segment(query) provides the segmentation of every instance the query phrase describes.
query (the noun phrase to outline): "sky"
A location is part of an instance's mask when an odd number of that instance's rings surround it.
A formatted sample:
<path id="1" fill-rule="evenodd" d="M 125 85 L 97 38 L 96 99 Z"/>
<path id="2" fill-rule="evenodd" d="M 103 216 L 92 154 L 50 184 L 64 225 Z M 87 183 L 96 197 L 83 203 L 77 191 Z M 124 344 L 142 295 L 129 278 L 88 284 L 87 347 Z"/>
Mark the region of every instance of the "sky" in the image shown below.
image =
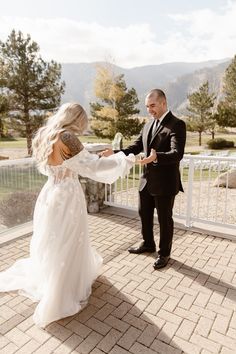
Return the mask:
<path id="1" fill-rule="evenodd" d="M 102 61 L 108 61 L 125 68 L 174 62 L 196 62 L 219 59 L 232 58 L 236 53 L 236 0 L 118 0 L 0 0 L 0 40 L 5 42 L 12 29 L 21 30 L 25 35 L 30 34 L 31 38 L 38 43 L 43 60 L 55 60 L 61 63 L 80 63 Z"/>

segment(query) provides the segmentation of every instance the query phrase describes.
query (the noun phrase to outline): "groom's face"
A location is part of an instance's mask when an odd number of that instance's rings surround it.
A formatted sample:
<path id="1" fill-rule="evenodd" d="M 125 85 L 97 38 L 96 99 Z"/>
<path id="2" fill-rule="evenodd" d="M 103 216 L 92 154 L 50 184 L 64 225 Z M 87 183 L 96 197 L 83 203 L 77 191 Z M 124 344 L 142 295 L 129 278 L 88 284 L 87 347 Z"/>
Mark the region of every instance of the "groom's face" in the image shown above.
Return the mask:
<path id="1" fill-rule="evenodd" d="M 165 113 L 167 109 L 166 102 L 165 100 L 154 95 L 150 95 L 152 96 L 147 96 L 146 101 L 145 99 L 145 104 L 148 112 L 153 118 L 158 119 Z"/>

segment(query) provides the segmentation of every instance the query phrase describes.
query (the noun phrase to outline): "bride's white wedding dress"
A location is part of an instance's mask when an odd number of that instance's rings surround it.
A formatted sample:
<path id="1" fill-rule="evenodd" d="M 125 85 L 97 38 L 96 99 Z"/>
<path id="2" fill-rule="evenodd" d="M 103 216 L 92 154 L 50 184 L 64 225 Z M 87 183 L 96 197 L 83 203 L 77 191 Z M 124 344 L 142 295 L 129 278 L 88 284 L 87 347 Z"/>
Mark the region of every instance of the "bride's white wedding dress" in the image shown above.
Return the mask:
<path id="1" fill-rule="evenodd" d="M 91 178 L 99 182 L 112 183 L 120 176 L 124 176 L 134 164 L 134 156 L 126 156 L 121 152 L 107 158 L 103 157 L 99 159 L 97 155 L 92 154 L 84 149 L 73 157 L 64 161 L 60 166 L 51 166 L 47 165 L 46 170 L 48 180 L 39 194 L 35 207 L 33 225 L 33 234 L 30 245 L 30 257 L 16 261 L 14 265 L 5 271 L 0 273 L 0 291 L 4 292 L 19 289 L 20 293 L 38 302 L 33 318 L 38 326 L 43 327 L 54 321 L 77 313 L 86 302 L 91 292 L 91 285 L 98 275 L 102 264 L 102 258 L 91 246 L 88 234 L 87 212 L 84 194 L 77 175 Z"/>

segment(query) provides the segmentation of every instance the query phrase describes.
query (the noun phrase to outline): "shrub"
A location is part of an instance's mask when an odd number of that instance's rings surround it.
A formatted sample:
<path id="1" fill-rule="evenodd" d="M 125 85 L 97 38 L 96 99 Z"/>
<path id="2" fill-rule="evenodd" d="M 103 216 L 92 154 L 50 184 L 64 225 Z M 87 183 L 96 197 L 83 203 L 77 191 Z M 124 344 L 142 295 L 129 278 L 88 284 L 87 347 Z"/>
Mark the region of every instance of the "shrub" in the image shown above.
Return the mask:
<path id="1" fill-rule="evenodd" d="M 10 194 L 8 198 L 0 201 L 0 213 L 1 221 L 5 226 L 10 227 L 24 223 L 32 220 L 34 207 L 38 194 L 37 192 L 16 192 L 11 194 Z"/>
<path id="2" fill-rule="evenodd" d="M 226 141 L 226 146 L 227 148 L 231 148 L 234 147 L 234 141 Z"/>
<path id="3" fill-rule="evenodd" d="M 215 138 L 217 139 L 212 139 L 207 142 L 208 147 L 211 149 L 218 149 L 229 148 L 234 147 L 234 143 L 233 141 L 229 141 L 225 139 L 221 138 Z"/>

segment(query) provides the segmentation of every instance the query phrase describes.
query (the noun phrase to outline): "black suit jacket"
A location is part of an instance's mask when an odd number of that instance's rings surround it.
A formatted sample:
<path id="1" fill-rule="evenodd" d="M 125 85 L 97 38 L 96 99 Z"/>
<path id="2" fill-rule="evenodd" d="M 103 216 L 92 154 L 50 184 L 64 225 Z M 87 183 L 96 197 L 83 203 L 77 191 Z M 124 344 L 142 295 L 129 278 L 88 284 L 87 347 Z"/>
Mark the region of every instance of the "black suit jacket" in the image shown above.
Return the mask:
<path id="1" fill-rule="evenodd" d="M 157 161 L 144 166 L 144 171 L 140 181 L 140 191 L 147 185 L 149 193 L 153 195 L 164 196 L 176 195 L 179 191 L 183 191 L 183 189 L 180 177 L 179 164 L 183 156 L 186 139 L 186 126 L 184 122 L 176 117 L 170 112 L 164 117 L 157 130 L 152 138 L 152 126 L 155 119 L 151 119 L 143 128 L 140 134 L 134 143 L 126 148 L 121 150 L 127 155 L 130 153 L 138 154 L 144 152 L 146 157 L 150 154 L 151 148 L 155 149 L 157 153 Z"/>

